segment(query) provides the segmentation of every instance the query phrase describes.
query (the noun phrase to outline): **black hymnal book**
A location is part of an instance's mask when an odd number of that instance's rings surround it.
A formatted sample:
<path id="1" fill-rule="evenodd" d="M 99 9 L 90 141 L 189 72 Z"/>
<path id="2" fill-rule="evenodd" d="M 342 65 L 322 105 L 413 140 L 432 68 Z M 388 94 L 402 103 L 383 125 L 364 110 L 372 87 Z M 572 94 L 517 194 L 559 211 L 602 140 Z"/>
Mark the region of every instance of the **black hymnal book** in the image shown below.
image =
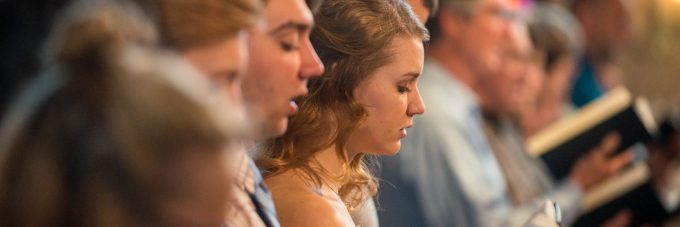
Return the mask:
<path id="1" fill-rule="evenodd" d="M 626 210 L 630 211 L 631 217 L 631 226 L 639 226 L 643 224 L 658 224 L 665 219 L 678 203 L 674 201 L 672 197 L 669 201 L 668 194 L 657 188 L 650 175 L 650 169 L 646 163 L 637 163 L 585 193 L 582 203 L 582 214 L 572 226 L 600 226 L 605 222 L 610 220 L 613 216 L 622 211 Z"/>
<path id="2" fill-rule="evenodd" d="M 556 180 L 560 180 L 569 174 L 576 160 L 596 147 L 607 134 L 615 131 L 619 133 L 621 142 L 616 152 L 620 152 L 639 142 L 643 142 L 651 139 L 653 134 L 656 130 L 656 125 L 648 103 L 642 98 L 634 99 L 628 90 L 624 87 L 619 87 L 612 90 L 599 99 L 594 101 L 576 112 L 541 131 L 527 140 L 527 149 L 530 154 L 542 158 Z"/>
<path id="3" fill-rule="evenodd" d="M 575 226 L 600 226 L 611 219 L 618 213 L 625 210 L 629 211 L 631 215 L 630 226 L 640 226 L 644 224 L 656 226 L 661 225 L 663 220 L 669 216 L 669 214 L 660 201 L 656 192 L 654 183 L 650 180 L 638 186 L 616 199 L 603 204 L 599 207 L 584 214 L 572 225 Z"/>
<path id="4" fill-rule="evenodd" d="M 642 98 L 634 98 L 625 87 L 619 87 L 610 91 L 601 98 L 580 109 L 572 115 L 557 122 L 528 139 L 527 144 L 527 149 L 530 154 L 541 158 L 556 179 L 560 180 L 568 176 L 576 160 L 596 147 L 607 134 L 616 131 L 621 137 L 621 142 L 615 153 L 622 152 L 636 143 L 650 141 L 657 130 L 657 125 L 646 100 Z M 638 163 L 629 167 L 587 192 L 584 196 L 582 206 L 583 215 L 577 220 L 574 226 L 600 226 L 618 212 L 627 209 L 631 211 L 633 226 L 661 220 L 668 215 L 668 208 L 652 181 L 649 168 L 645 163 Z"/>

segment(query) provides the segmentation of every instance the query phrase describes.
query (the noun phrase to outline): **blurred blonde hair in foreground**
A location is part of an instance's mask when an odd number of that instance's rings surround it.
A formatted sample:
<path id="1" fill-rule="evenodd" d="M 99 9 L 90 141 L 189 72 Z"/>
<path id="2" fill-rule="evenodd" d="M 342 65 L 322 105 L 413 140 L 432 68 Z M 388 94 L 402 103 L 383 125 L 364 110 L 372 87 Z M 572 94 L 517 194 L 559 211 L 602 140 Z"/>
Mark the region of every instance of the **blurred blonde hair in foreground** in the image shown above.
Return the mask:
<path id="1" fill-rule="evenodd" d="M 227 99 L 210 89 L 208 80 L 173 54 L 162 52 L 152 46 L 157 40 L 154 29 L 135 5 L 123 0 L 116 1 L 91 0 L 76 3 L 65 12 L 50 39 L 45 56 L 45 69 L 18 98 L 3 121 L 0 130 L 0 226 L 184 226 L 221 225 L 224 220 L 226 197 L 231 184 L 230 159 L 224 149 L 240 149 L 233 140 L 239 138 L 244 122 L 241 112 L 231 109 Z"/>

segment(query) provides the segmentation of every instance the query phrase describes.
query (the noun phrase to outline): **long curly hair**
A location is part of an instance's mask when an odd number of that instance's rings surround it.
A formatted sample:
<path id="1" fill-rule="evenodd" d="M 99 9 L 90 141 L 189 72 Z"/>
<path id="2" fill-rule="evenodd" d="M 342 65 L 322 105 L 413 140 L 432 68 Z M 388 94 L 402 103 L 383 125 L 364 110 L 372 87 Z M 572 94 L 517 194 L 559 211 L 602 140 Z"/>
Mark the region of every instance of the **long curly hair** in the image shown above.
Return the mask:
<path id="1" fill-rule="evenodd" d="M 344 184 L 339 191 L 339 195 L 350 208 L 358 207 L 366 198 L 377 193 L 377 182 L 369 167 L 370 163 L 364 158 L 365 154 L 359 154 L 349 160 L 345 150 L 349 137 L 367 116 L 366 109 L 356 102 L 353 91 L 377 69 L 391 62 L 394 50 L 387 48 L 393 39 L 400 37 L 417 38 L 427 42 L 429 35 L 427 30 L 423 27 L 408 6 L 402 0 L 344 0 L 340 1 L 324 1 L 315 16 L 316 25 L 311 35 L 313 45 L 327 69 L 322 76 L 309 81 L 309 95 L 298 99 L 299 112 L 291 117 L 287 132 L 282 137 L 266 141 L 259 146 L 263 156 L 256 161 L 267 176 L 275 175 L 292 169 L 300 169 L 309 176 L 316 186 L 321 187 L 323 183 L 322 177 L 330 177 L 329 173 L 312 158 L 317 152 L 334 146 L 338 156 L 346 167 L 339 180 Z"/>

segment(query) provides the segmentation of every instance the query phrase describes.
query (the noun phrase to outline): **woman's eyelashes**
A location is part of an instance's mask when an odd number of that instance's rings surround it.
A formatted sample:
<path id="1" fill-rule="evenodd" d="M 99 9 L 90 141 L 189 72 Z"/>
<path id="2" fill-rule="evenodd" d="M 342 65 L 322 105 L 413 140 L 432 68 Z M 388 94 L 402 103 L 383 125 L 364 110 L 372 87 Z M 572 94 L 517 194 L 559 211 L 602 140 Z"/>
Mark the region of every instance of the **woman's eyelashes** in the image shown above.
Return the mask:
<path id="1" fill-rule="evenodd" d="M 407 93 L 412 91 L 417 84 L 418 74 L 414 73 L 407 73 L 409 74 L 404 74 L 408 77 L 397 82 L 397 91 L 400 93 Z"/>
<path id="2" fill-rule="evenodd" d="M 398 85 L 397 87 L 397 91 L 400 93 L 407 93 L 411 91 L 411 89 L 407 86 L 409 85 L 403 86 L 405 85 Z"/>

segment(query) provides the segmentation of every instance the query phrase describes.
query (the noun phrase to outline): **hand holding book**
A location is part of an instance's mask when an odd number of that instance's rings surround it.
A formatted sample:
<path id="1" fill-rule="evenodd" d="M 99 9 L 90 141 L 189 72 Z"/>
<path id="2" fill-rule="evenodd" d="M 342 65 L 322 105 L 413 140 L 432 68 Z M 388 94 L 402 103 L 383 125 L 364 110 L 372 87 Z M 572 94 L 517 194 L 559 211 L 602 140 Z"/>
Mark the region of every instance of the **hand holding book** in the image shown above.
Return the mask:
<path id="1" fill-rule="evenodd" d="M 619 87 L 609 91 L 605 96 L 584 107 L 570 116 L 562 119 L 528 139 L 527 144 L 528 152 L 544 161 L 557 181 L 566 177 L 583 186 L 586 192 L 582 201 L 582 215 L 572 226 L 600 226 L 606 222 L 617 219 L 613 217 L 622 210 L 628 209 L 633 214 L 629 224 L 635 226 L 664 218 L 669 210 L 660 202 L 658 192 L 650 178 L 649 166 L 645 163 L 635 163 L 631 166 L 632 152 L 628 149 L 635 144 L 649 142 L 657 131 L 657 125 L 649 105 L 643 97 L 635 97 L 624 87 Z M 619 138 L 611 138 L 610 132 L 617 132 Z"/>
<path id="2" fill-rule="evenodd" d="M 610 133 L 601 141 L 599 145 L 592 149 L 586 154 L 579 158 L 576 162 L 570 174 L 571 180 L 580 186 L 585 192 L 594 186 L 619 172 L 624 167 L 631 163 L 634 157 L 631 150 L 615 154 L 616 149 L 619 147 L 620 141 L 620 137 L 618 133 Z"/>
<path id="3" fill-rule="evenodd" d="M 557 122 L 528 139 L 527 144 L 527 149 L 529 153 L 544 160 L 555 179 L 559 180 L 569 176 L 577 161 L 589 154 L 600 145 L 607 134 L 615 131 L 620 135 L 620 142 L 614 152 L 618 154 L 631 147 L 635 143 L 648 141 L 656 130 L 656 124 L 648 103 L 642 97 L 634 98 L 624 86 L 610 91 L 603 97 L 591 103 L 572 115 Z"/>

